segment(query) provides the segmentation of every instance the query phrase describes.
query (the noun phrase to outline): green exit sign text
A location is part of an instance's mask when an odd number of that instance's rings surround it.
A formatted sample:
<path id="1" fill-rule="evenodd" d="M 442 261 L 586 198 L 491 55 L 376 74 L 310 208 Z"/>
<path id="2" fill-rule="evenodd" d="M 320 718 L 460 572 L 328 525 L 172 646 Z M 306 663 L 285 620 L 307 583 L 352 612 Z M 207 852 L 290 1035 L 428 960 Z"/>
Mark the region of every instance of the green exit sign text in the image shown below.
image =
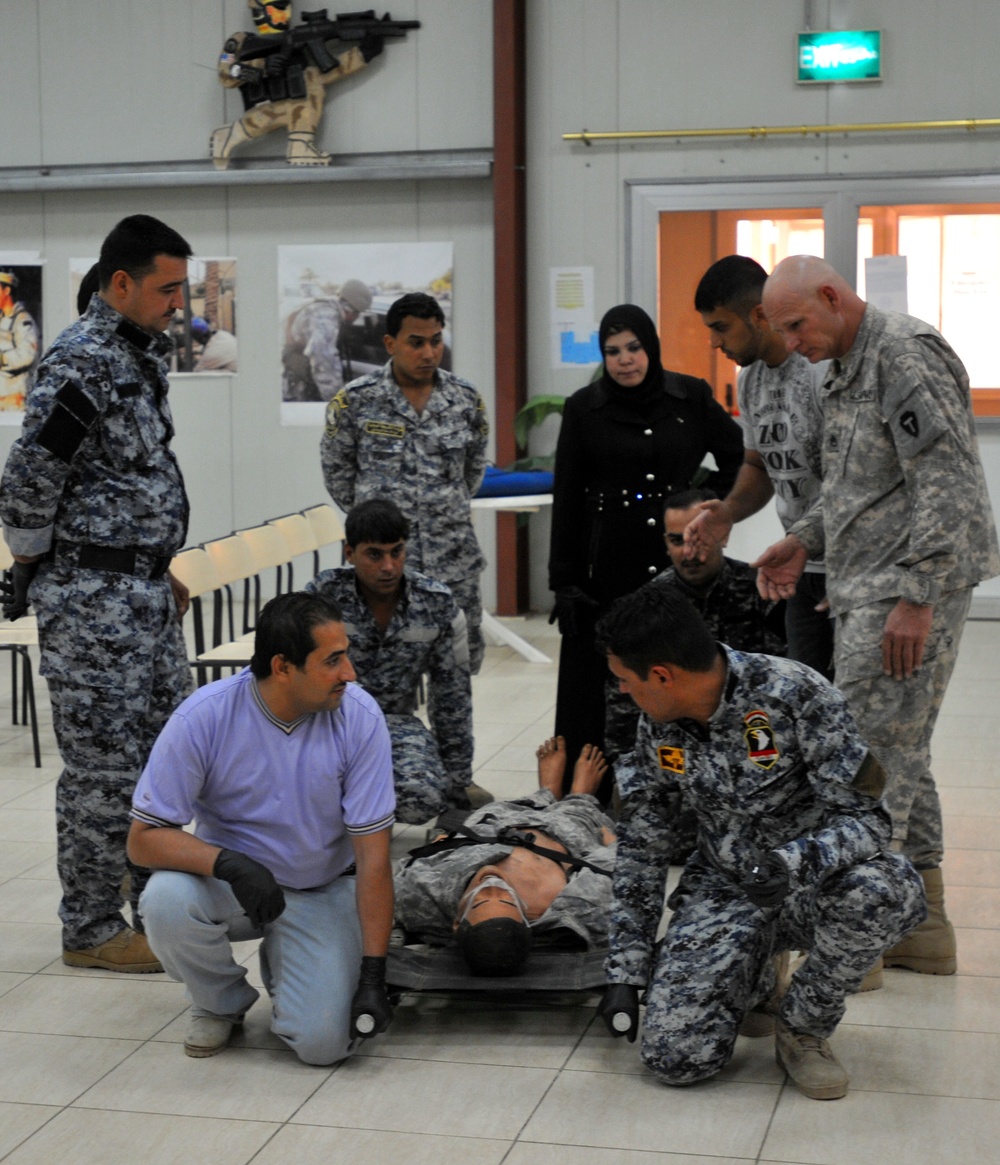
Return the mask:
<path id="1" fill-rule="evenodd" d="M 836 32 L 805 32 L 798 34 L 797 79 L 798 83 L 826 83 L 876 81 L 881 80 L 882 50 L 880 30 L 851 30 Z"/>

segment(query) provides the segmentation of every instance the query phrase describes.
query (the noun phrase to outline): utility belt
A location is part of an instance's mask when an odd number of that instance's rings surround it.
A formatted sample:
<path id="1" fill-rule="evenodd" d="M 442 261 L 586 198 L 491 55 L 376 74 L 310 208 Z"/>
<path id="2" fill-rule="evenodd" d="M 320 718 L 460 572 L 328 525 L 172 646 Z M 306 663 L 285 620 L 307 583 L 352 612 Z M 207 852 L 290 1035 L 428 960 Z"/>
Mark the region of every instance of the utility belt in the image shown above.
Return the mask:
<path id="1" fill-rule="evenodd" d="M 64 542 L 57 542 L 43 559 L 47 561 L 53 561 L 60 566 L 72 566 L 81 569 L 96 570 L 129 575 L 152 580 L 157 580 L 163 577 L 169 569 L 173 557 L 138 548 L 113 548 Z"/>

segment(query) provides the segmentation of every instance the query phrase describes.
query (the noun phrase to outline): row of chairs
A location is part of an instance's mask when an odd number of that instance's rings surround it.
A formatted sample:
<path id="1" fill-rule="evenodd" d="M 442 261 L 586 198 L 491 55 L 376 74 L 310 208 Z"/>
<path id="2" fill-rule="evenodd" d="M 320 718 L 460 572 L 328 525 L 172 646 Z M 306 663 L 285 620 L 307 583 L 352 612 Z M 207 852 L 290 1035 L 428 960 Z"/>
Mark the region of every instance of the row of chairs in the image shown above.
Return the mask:
<path id="1" fill-rule="evenodd" d="M 227 536 L 181 552 L 172 561 L 171 572 L 188 587 L 191 598 L 194 650 L 191 662 L 200 685 L 221 674 L 223 668 L 245 667 L 252 655 L 254 629 L 266 590 L 276 595 L 294 589 L 294 560 L 312 554 L 313 576 L 319 571 L 321 549 L 342 542 L 345 533 L 339 515 L 329 504 L 322 504 Z M 236 620 L 237 601 L 235 590 L 242 583 L 242 619 Z M 205 601 L 211 599 L 211 630 L 206 632 Z M 273 588 L 265 579 L 274 570 Z"/>

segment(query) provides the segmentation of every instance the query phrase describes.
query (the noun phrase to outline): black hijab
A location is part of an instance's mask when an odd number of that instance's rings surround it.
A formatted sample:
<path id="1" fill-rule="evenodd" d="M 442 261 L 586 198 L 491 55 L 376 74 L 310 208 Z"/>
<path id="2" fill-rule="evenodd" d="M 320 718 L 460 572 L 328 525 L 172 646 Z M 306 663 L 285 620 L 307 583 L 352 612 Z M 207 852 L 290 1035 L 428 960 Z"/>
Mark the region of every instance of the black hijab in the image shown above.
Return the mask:
<path id="1" fill-rule="evenodd" d="M 654 323 L 644 310 L 634 304 L 621 304 L 607 311 L 601 321 L 599 329 L 599 344 L 603 356 L 604 347 L 608 337 L 627 330 L 632 331 L 640 342 L 649 360 L 646 376 L 640 384 L 633 387 L 622 387 L 604 369 L 601 382 L 607 393 L 615 400 L 638 407 L 650 402 L 658 396 L 663 387 L 663 368 L 661 363 L 660 344 Z"/>

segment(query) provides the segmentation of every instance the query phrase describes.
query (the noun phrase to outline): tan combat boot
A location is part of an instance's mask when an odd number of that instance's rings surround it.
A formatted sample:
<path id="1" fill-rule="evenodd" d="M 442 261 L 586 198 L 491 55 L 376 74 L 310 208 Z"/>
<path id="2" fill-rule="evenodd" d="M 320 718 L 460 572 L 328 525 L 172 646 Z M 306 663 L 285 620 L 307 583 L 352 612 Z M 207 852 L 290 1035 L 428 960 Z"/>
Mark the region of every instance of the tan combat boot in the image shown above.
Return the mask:
<path id="1" fill-rule="evenodd" d="M 228 168 L 230 155 L 235 147 L 251 139 L 255 135 L 249 134 L 242 118 L 230 124 L 214 129 L 210 137 L 210 154 L 216 169 L 223 170 Z"/>
<path id="2" fill-rule="evenodd" d="M 781 1019 L 775 1019 L 775 1047 L 777 1063 L 787 1072 L 792 1082 L 799 1091 L 811 1099 L 826 1100 L 842 1098 L 848 1091 L 849 1079 L 845 1070 L 833 1054 L 826 1040 L 809 1034 L 793 1032 Z"/>
<path id="3" fill-rule="evenodd" d="M 323 166 L 330 165 L 331 155 L 317 150 L 314 144 L 312 133 L 297 131 L 288 134 L 288 141 L 286 153 L 286 160 L 290 165 Z"/>
<path id="4" fill-rule="evenodd" d="M 884 953 L 883 960 L 886 967 L 901 967 L 925 974 L 950 975 L 957 973 L 956 942 L 953 927 L 945 915 L 943 878 L 940 867 L 921 871 L 928 905 L 928 918 L 894 947 Z"/>
<path id="5" fill-rule="evenodd" d="M 79 950 L 63 950 L 62 962 L 69 966 L 100 969 L 134 974 L 163 972 L 162 966 L 151 949 L 145 936 L 127 927 L 111 939 L 95 947 Z"/>

